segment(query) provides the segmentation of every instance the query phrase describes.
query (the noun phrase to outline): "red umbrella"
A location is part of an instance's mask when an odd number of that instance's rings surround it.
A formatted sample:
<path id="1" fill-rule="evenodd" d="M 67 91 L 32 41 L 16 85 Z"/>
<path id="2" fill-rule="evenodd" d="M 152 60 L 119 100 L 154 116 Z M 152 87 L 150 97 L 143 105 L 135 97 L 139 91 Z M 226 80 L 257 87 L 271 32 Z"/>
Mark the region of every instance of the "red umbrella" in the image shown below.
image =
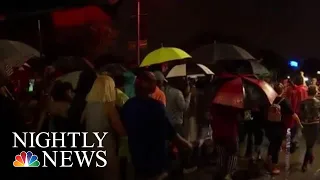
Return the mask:
<path id="1" fill-rule="evenodd" d="M 255 108 L 263 106 L 272 104 L 277 96 L 277 94 L 274 90 L 269 84 L 264 81 L 257 79 L 251 75 L 233 75 L 227 74 L 218 78 L 214 84 L 215 88 L 214 89 L 214 97 L 211 103 L 240 108 Z"/>

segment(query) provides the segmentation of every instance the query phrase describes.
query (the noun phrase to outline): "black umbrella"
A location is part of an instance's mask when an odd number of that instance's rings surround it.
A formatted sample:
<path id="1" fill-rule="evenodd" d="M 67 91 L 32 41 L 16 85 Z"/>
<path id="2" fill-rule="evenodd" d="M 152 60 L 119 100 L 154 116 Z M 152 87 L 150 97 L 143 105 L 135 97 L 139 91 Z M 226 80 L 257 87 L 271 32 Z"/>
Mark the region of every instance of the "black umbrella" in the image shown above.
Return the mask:
<path id="1" fill-rule="evenodd" d="M 217 73 L 221 72 L 225 72 L 241 74 L 254 74 L 260 76 L 270 75 L 270 73 L 267 68 L 266 68 L 256 60 L 241 60 L 237 59 L 239 60 L 227 60 L 219 61 L 215 64 L 211 66 L 213 69 L 213 71 Z"/>
<path id="2" fill-rule="evenodd" d="M 264 75 L 269 74 L 269 71 L 262 65 L 248 52 L 242 48 L 232 44 L 218 43 L 215 43 L 203 46 L 191 52 L 192 59 L 196 62 L 206 64 L 206 65 L 211 64 L 214 72 L 219 73 L 219 71 L 227 72 L 232 73 L 249 74 Z"/>
<path id="3" fill-rule="evenodd" d="M 120 64 L 112 63 L 113 64 L 108 64 L 103 66 L 99 68 L 99 71 L 103 72 L 107 72 L 111 74 L 113 76 L 121 75 L 122 74 L 128 70 L 125 68 Z"/>
<path id="4" fill-rule="evenodd" d="M 70 72 L 83 70 L 87 65 L 85 63 L 82 59 L 78 57 L 74 57 L 70 56 L 71 57 L 60 57 L 55 61 L 53 62 L 53 66 L 58 70 L 62 72 L 66 73 Z"/>
<path id="5" fill-rule="evenodd" d="M 207 63 L 211 64 L 215 63 L 219 61 L 226 60 L 254 60 L 255 58 L 248 52 L 242 48 L 232 44 L 218 43 L 214 43 L 212 44 L 206 45 L 194 50 L 190 53 L 193 59 L 194 60 L 199 62 L 200 63 Z"/>

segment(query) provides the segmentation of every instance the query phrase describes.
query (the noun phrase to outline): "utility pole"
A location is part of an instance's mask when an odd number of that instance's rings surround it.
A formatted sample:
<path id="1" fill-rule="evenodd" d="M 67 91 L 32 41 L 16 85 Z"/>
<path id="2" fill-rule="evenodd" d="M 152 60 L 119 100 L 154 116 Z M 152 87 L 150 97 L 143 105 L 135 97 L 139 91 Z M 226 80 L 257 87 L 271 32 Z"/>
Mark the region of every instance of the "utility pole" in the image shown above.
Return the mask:
<path id="1" fill-rule="evenodd" d="M 141 1 L 139 0 L 137 0 L 137 16 L 136 14 L 137 18 L 137 50 L 136 48 L 137 52 L 137 63 L 139 67 L 140 63 L 140 59 L 141 61 L 140 52 L 141 54 L 140 47 L 141 34 L 140 27 L 141 23 L 140 22 L 140 14 L 141 16 L 140 9 L 140 5 Z"/>
<path id="2" fill-rule="evenodd" d="M 145 16 L 148 14 L 141 14 L 141 0 L 137 0 L 137 4 L 136 5 L 137 11 L 136 15 L 131 16 L 131 18 L 137 18 L 136 21 L 136 27 L 137 25 L 136 30 L 137 30 L 136 37 L 137 35 L 136 40 L 136 52 L 137 64 L 140 65 L 141 57 L 141 48 L 140 50 L 141 44 L 141 16 Z"/>

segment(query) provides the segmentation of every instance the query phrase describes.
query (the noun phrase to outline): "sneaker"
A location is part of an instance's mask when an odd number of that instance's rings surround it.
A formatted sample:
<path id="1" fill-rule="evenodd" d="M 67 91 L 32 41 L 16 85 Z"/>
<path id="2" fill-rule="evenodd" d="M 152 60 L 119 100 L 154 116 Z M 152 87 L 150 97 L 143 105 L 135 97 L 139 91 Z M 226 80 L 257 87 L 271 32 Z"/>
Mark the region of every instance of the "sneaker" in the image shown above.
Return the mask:
<path id="1" fill-rule="evenodd" d="M 184 168 L 183 171 L 184 174 L 188 174 L 194 172 L 198 169 L 196 165 L 195 167 L 189 168 Z"/>
<path id="2" fill-rule="evenodd" d="M 280 169 L 278 168 L 273 168 L 271 172 L 273 175 L 279 175 L 280 173 Z"/>

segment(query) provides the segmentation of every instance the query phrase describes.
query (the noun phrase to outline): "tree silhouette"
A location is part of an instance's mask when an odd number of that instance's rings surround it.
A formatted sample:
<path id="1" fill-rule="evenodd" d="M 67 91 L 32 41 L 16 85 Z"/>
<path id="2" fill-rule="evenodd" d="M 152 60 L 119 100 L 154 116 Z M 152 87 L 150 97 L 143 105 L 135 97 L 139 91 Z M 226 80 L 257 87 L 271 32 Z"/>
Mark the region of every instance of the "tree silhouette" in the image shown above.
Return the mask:
<path id="1" fill-rule="evenodd" d="M 279 54 L 271 50 L 261 50 L 259 54 L 259 56 L 262 60 L 262 62 L 261 63 L 272 72 L 274 73 L 272 74 L 276 74 L 277 78 L 283 78 L 287 76 L 290 72 L 291 71 L 288 66 L 288 62 L 286 58 L 285 58 Z"/>

